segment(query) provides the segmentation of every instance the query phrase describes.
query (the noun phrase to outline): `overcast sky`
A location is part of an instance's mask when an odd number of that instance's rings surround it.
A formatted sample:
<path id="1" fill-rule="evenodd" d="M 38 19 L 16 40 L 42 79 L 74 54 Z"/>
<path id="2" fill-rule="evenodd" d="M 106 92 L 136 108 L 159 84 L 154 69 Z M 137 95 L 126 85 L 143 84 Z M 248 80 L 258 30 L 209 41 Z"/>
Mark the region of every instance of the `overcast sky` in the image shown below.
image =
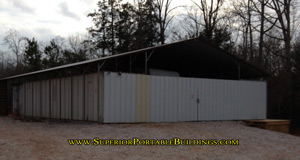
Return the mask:
<path id="1" fill-rule="evenodd" d="M 0 18 L 1 16 L 0 24 L 1 28 L 0 33 L 0 44 L 2 44 L 5 33 L 10 29 L 15 29 L 19 31 L 21 35 L 25 36 L 29 38 L 35 37 L 39 41 L 48 41 L 58 35 L 66 37 L 72 34 L 79 33 L 85 33 L 88 31 L 85 29 L 93 25 L 91 19 L 92 18 L 87 17 L 87 14 L 92 12 L 97 9 L 97 5 L 98 0 L 0 0 Z M 182 5 L 188 2 L 186 1 L 183 4 L 183 0 L 173 0 L 173 6 Z M 3 51 L 3 44 L 0 47 Z"/>

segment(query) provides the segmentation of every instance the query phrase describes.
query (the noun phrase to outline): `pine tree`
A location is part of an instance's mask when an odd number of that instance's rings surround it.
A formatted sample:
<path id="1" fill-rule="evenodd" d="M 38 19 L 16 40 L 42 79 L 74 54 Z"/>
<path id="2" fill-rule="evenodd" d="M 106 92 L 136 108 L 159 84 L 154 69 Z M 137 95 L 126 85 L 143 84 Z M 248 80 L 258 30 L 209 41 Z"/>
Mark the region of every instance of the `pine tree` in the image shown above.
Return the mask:
<path id="1" fill-rule="evenodd" d="M 41 60 L 42 55 L 39 49 L 39 45 L 38 45 L 36 40 L 33 37 L 32 40 L 28 39 L 26 39 L 27 43 L 25 49 L 25 51 L 24 60 L 27 67 L 28 71 L 34 71 L 42 69 L 42 65 Z"/>
<path id="2" fill-rule="evenodd" d="M 91 42 L 94 43 L 97 48 L 101 49 L 103 56 L 110 54 L 116 54 L 115 50 L 116 46 L 116 32 L 117 28 L 115 25 L 119 19 L 119 17 L 118 12 L 120 8 L 120 4 L 121 0 L 103 0 L 98 2 L 98 10 L 93 13 L 88 14 L 88 17 L 92 17 L 93 23 L 94 21 L 94 26 L 89 28 L 88 30 L 92 37 Z"/>
<path id="3" fill-rule="evenodd" d="M 56 43 L 54 39 L 50 41 L 50 45 L 47 45 L 44 49 L 44 53 L 46 56 L 43 60 L 42 62 L 45 68 L 50 68 L 58 66 L 63 64 L 62 53 L 60 52 L 62 52 L 60 47 L 56 44 Z"/>

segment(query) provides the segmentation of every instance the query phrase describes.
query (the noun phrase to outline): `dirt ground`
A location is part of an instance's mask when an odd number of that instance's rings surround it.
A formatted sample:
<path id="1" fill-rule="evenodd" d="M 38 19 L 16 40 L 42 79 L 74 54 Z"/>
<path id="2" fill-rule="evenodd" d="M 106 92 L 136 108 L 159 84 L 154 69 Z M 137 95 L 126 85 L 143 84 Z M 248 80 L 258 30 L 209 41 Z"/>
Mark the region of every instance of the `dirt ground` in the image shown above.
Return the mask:
<path id="1" fill-rule="evenodd" d="M 0 117 L 0 159 L 99 159 L 201 159 L 210 159 L 214 160 L 223 159 L 233 160 L 234 159 L 248 160 L 258 159 L 287 160 L 295 160 L 300 159 L 300 137 L 256 128 L 246 126 L 243 122 L 237 121 L 215 122 L 196 122 L 176 123 L 122 124 L 101 124 L 86 122 L 55 122 L 47 120 L 40 122 L 29 122 L 20 120 L 16 120 L 12 117 Z M 91 146 L 69 145 L 68 139 L 92 139 L 96 137 L 103 139 L 131 139 L 135 137 L 142 139 L 171 139 L 175 137 L 183 139 L 239 139 L 239 146 L 143 146 L 139 145 L 133 146 Z"/>

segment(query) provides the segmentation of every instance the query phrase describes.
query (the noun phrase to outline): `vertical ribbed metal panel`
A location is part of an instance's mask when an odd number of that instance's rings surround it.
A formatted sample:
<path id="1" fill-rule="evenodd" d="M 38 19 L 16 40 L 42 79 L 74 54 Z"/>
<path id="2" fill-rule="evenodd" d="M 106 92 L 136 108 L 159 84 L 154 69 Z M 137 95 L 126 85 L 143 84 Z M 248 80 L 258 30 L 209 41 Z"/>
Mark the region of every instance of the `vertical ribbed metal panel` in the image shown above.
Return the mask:
<path id="1" fill-rule="evenodd" d="M 99 116 L 100 121 L 106 123 L 152 122 L 166 122 L 189 121 L 214 120 L 233 120 L 256 119 L 262 119 L 266 118 L 266 83 L 253 81 L 222 80 L 170 77 L 128 74 L 122 73 L 103 72 L 98 79 L 97 74 L 92 74 L 86 75 L 86 80 L 84 85 L 83 76 L 78 76 L 72 77 L 72 84 L 71 77 L 49 80 L 29 82 L 22 84 L 20 92 L 21 102 L 20 115 L 40 117 L 50 117 L 51 110 L 51 118 L 57 118 L 81 120 L 97 121 Z M 99 91 L 97 90 L 99 82 Z M 196 102 L 199 97 L 199 103 Z M 85 86 L 85 94 L 83 88 Z"/>
<path id="2" fill-rule="evenodd" d="M 12 89 L 12 93 L 13 97 L 12 96 L 13 104 L 12 102 L 13 108 L 13 113 L 16 114 L 15 110 L 16 111 L 18 109 L 19 97 L 18 97 L 20 93 L 19 92 L 19 86 L 17 85 L 13 85 Z"/>
<path id="3" fill-rule="evenodd" d="M 86 91 L 85 95 L 86 101 L 85 100 L 86 105 L 85 110 L 85 114 L 86 120 L 93 121 L 97 121 L 98 117 L 97 116 L 97 104 L 98 102 L 97 97 L 98 93 L 97 89 L 97 74 L 88 74 L 90 75 L 86 75 Z"/>
<path id="4" fill-rule="evenodd" d="M 172 77 L 152 76 L 128 74 L 107 73 L 106 71 L 104 81 L 104 123 L 111 123 L 128 122 L 128 117 L 136 117 L 135 122 L 165 122 L 188 121 L 215 120 L 232 120 L 255 119 L 262 119 L 266 118 L 266 82 L 247 81 L 225 80 L 186 78 Z M 133 105 L 132 102 L 136 102 L 135 110 L 131 110 Z M 137 79 L 134 84 L 132 79 Z M 199 103 L 196 102 L 199 98 Z"/>
<path id="5" fill-rule="evenodd" d="M 164 77 L 158 76 L 151 76 L 151 97 L 150 114 L 151 116 L 150 121 L 153 122 L 164 122 L 165 112 L 165 108 L 164 101 L 165 97 L 164 90 L 165 80 L 164 82 Z"/>
<path id="6" fill-rule="evenodd" d="M 72 88 L 73 94 L 73 102 L 72 111 L 73 119 L 76 120 L 83 120 L 84 115 L 83 114 L 84 105 L 83 102 L 84 96 L 83 91 L 83 76 L 76 76 L 74 77 L 73 78 L 73 84 Z"/>
<path id="7" fill-rule="evenodd" d="M 51 118 L 58 118 L 56 119 L 60 118 L 60 79 L 52 79 L 51 82 Z"/>
<path id="8" fill-rule="evenodd" d="M 33 84 L 33 116 L 36 117 L 41 117 L 41 87 L 40 89 L 41 85 L 40 81 L 34 81 Z"/>
<path id="9" fill-rule="evenodd" d="M 34 82 L 29 82 L 25 84 L 26 89 L 25 94 L 26 94 L 25 97 L 25 111 L 24 115 L 27 116 L 32 116 L 32 108 L 33 110 L 32 106 L 33 102 L 32 104 L 32 85 L 33 87 L 32 83 Z"/>
<path id="10" fill-rule="evenodd" d="M 243 81 L 225 80 L 199 79 L 198 81 L 199 87 L 198 85 L 200 103 L 198 107 L 198 120 L 232 120 L 255 119 L 262 119 L 266 118 L 266 83 L 264 82 Z"/>
<path id="11" fill-rule="evenodd" d="M 150 76 L 142 75 L 137 75 L 136 78 L 136 122 L 149 122 L 150 120 Z"/>
<path id="12" fill-rule="evenodd" d="M 66 77 L 61 79 L 61 110 L 61 118 L 64 119 L 71 119 L 71 77 Z"/>
<path id="13" fill-rule="evenodd" d="M 49 118 L 50 114 L 49 113 L 49 108 L 50 98 L 50 94 L 49 81 L 51 80 L 44 80 L 42 81 L 41 82 L 41 100 L 42 98 L 41 107 L 42 113 L 41 117 Z"/>
<path id="14" fill-rule="evenodd" d="M 195 79 L 187 78 L 177 78 L 178 82 L 178 89 L 177 93 L 178 105 L 177 111 L 178 109 L 178 116 L 177 121 L 197 121 L 197 105 L 196 101 L 197 97 L 197 87 L 195 83 Z"/>
<path id="15" fill-rule="evenodd" d="M 150 109 L 151 115 L 151 122 L 174 122 L 178 120 L 178 116 L 182 118 L 181 115 L 178 115 L 179 111 L 178 110 L 178 103 L 180 102 L 178 99 L 178 89 L 181 89 L 180 88 L 178 84 L 177 78 L 170 77 L 152 76 L 151 79 L 151 105 Z"/>
<path id="16" fill-rule="evenodd" d="M 7 106 L 7 81 L 5 80 L 1 80 L 0 83 L 0 116 L 8 115 L 7 114 L 7 110 L 6 112 Z"/>
<path id="17" fill-rule="evenodd" d="M 104 114 L 104 75 L 102 71 L 99 76 L 100 76 L 99 79 L 99 96 L 98 94 L 99 102 L 99 112 L 98 117 L 99 115 L 99 121 L 100 123 L 103 122 Z M 129 96 L 130 98 L 130 95 L 126 95 Z"/>
<path id="18" fill-rule="evenodd" d="M 20 95 L 21 99 L 20 114 L 20 115 L 24 116 L 22 115 L 25 115 L 25 104 L 26 106 L 25 101 L 26 103 L 25 99 L 26 87 L 25 89 L 26 83 L 22 83 L 20 87 L 21 89 L 21 97 Z"/>
<path id="19" fill-rule="evenodd" d="M 109 72 L 104 72 L 104 111 L 103 116 L 104 114 L 103 121 L 105 123 L 118 123 L 122 122 L 123 123 L 136 122 L 136 75 L 125 74 L 123 73 L 119 75 L 120 74 Z"/>
<path id="20" fill-rule="evenodd" d="M 164 77 L 164 86 L 165 102 L 164 101 L 165 108 L 164 121 L 167 122 L 172 122 L 176 121 L 177 115 L 177 97 L 174 97 L 174 96 L 177 92 L 177 84 L 174 80 L 177 78 L 169 77 Z"/>

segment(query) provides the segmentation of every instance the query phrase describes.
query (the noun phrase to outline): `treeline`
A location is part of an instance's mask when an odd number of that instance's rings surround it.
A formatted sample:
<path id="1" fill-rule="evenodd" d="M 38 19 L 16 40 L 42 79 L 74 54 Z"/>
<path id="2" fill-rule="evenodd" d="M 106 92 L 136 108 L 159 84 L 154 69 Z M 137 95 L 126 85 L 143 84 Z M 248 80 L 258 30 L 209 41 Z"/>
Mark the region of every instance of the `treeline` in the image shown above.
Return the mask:
<path id="1" fill-rule="evenodd" d="M 17 30 L 9 30 L 6 35 L 3 41 L 5 45 L 7 45 L 11 53 L 9 54 L 2 51 L 1 54 L 1 64 L 0 68 L 1 72 L 1 77 L 11 76 L 11 75 L 34 71 L 44 69 L 50 68 L 66 64 L 78 62 L 86 60 L 89 58 L 87 53 L 90 49 L 85 44 L 82 36 L 78 34 L 76 35 L 70 36 L 66 39 L 59 36 L 53 38 L 50 42 L 46 43 L 40 43 L 34 38 L 29 39 L 29 38 L 21 36 Z"/>
<path id="2" fill-rule="evenodd" d="M 76 38 L 64 40 L 53 39 L 45 45 L 41 45 L 34 39 L 23 38 L 9 31 L 3 41 L 11 51 L 6 57 L 2 53 L 0 69 L 2 76 L 24 72 L 48 68 L 60 65 L 124 52 L 185 39 L 197 37 L 204 39 L 220 47 L 227 52 L 233 54 L 271 74 L 268 81 L 268 117 L 292 119 L 292 123 L 296 122 L 300 125 L 300 38 L 298 30 L 300 22 L 297 2 L 289 0 L 193 0 L 191 6 L 172 6 L 172 0 L 135 0 L 130 3 L 119 0 L 100 0 L 97 4 L 97 9 L 87 15 L 95 23 L 88 30 L 88 36 L 80 39 Z M 7 58 L 14 56 L 15 61 Z"/>

